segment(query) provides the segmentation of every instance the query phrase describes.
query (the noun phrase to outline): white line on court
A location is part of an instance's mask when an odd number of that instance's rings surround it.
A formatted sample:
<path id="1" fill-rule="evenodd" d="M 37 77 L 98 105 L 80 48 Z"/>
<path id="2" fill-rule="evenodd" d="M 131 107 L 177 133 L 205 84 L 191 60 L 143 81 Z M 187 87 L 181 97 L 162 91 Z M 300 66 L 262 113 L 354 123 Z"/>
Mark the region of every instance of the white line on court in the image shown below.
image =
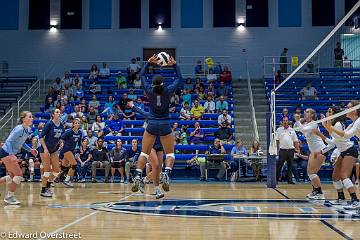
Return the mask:
<path id="1" fill-rule="evenodd" d="M 97 214 L 97 213 L 101 211 L 95 211 L 78 219 L 68 224 L 67 224 L 60 228 L 48 234 L 50 236 L 57 233 L 61 232 L 66 229 L 92 216 Z M 119 202 L 123 201 L 130 197 L 135 195 L 135 193 L 133 193 L 131 194 L 120 199 L 119 198 Z M 40 238 L 36 240 L 41 240 L 46 239 L 48 238 Z"/>

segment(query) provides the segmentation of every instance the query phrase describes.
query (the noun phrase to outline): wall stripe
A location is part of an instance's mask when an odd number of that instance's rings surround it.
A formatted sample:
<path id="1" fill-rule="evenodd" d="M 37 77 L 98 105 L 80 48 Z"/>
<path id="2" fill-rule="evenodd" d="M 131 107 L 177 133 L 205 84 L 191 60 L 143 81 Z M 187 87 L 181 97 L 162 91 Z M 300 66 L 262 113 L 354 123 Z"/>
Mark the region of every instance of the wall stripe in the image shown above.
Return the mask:
<path id="1" fill-rule="evenodd" d="M 0 30 L 18 30 L 19 26 L 19 0 L 0 0 Z"/>
<path id="2" fill-rule="evenodd" d="M 302 4 L 301 0 L 278 0 L 278 11 L 279 27 L 301 27 L 302 23 L 302 16 L 301 18 L 302 12 Z"/>
<path id="3" fill-rule="evenodd" d="M 112 0 L 90 0 L 89 19 L 89 28 L 92 29 L 111 29 L 112 23 Z"/>
<path id="4" fill-rule="evenodd" d="M 181 27 L 184 28 L 202 28 L 203 26 L 203 0 L 181 0 Z"/>

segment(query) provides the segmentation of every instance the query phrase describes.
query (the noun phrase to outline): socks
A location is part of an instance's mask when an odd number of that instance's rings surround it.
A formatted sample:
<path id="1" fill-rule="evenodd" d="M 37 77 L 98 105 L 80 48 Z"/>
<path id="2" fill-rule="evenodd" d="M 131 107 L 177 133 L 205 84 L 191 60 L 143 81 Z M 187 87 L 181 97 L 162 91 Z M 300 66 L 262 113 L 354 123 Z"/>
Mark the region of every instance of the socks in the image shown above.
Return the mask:
<path id="1" fill-rule="evenodd" d="M 50 188 L 51 186 L 51 182 L 48 181 L 46 185 L 46 188 Z"/>
<path id="2" fill-rule="evenodd" d="M 316 193 L 322 194 L 322 190 L 320 186 L 319 188 L 314 188 L 314 191 L 316 191 Z"/>
<path id="3" fill-rule="evenodd" d="M 341 200 L 345 200 L 345 197 L 344 192 L 338 192 L 338 199 Z"/>
<path id="4" fill-rule="evenodd" d="M 70 181 L 70 176 L 67 175 L 65 181 Z"/>
<path id="5" fill-rule="evenodd" d="M 14 192 L 11 192 L 9 190 L 7 196 L 9 197 L 13 197 L 14 196 Z"/>
<path id="6" fill-rule="evenodd" d="M 172 172 L 172 168 L 168 167 L 165 167 L 165 173 L 170 176 Z"/>
<path id="7" fill-rule="evenodd" d="M 136 169 L 136 177 L 142 177 L 143 170 L 141 169 Z"/>
<path id="8" fill-rule="evenodd" d="M 353 202 L 356 202 L 354 201 L 358 202 L 359 202 L 359 201 L 355 192 L 354 193 L 350 193 L 352 203 Z"/>
<path id="9" fill-rule="evenodd" d="M 42 187 L 41 192 L 42 193 L 44 193 L 46 191 L 46 187 Z"/>

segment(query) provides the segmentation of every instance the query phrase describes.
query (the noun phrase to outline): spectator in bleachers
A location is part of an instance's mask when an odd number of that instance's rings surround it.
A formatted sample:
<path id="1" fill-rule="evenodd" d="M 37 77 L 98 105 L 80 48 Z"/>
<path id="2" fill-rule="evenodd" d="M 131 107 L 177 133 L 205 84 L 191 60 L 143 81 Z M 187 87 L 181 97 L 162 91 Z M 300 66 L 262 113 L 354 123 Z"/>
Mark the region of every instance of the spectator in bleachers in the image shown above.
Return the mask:
<path id="1" fill-rule="evenodd" d="M 56 105 L 59 103 L 61 104 L 59 105 L 65 105 L 63 101 L 61 99 L 61 95 L 59 94 L 56 95 L 56 99 L 57 100 L 53 101 L 55 106 Z M 46 98 L 46 102 L 47 104 L 47 100 Z"/>
<path id="2" fill-rule="evenodd" d="M 135 58 L 132 58 L 128 68 L 128 77 L 129 75 L 128 79 L 130 84 L 133 84 L 137 74 L 140 72 L 141 68 L 139 64 L 137 62 Z"/>
<path id="3" fill-rule="evenodd" d="M 279 84 L 283 82 L 282 81 L 284 80 L 284 77 L 282 75 L 280 69 L 279 71 L 278 69 L 277 74 L 275 77 L 275 84 Z"/>
<path id="4" fill-rule="evenodd" d="M 60 119 L 61 123 L 65 124 L 63 123 L 67 122 L 68 115 L 65 111 L 65 106 L 63 105 L 61 106 L 59 107 L 61 108 L 59 108 L 61 112 Z"/>
<path id="5" fill-rule="evenodd" d="M 215 113 L 216 109 L 216 107 L 215 103 L 210 95 L 208 97 L 207 95 L 207 100 L 204 104 L 204 109 L 205 113 Z"/>
<path id="6" fill-rule="evenodd" d="M 200 167 L 200 172 L 201 174 L 200 181 L 205 181 L 206 179 L 205 177 L 206 167 L 210 168 L 214 168 L 219 170 L 216 177 L 215 176 L 215 180 L 220 181 L 223 177 L 224 176 L 226 167 L 224 162 L 206 161 L 208 162 L 201 162 L 199 163 Z M 225 149 L 221 143 L 219 139 L 215 139 L 213 145 L 209 146 L 209 147 L 205 154 L 226 154 L 226 150 Z"/>
<path id="7" fill-rule="evenodd" d="M 224 96 L 220 96 L 219 100 L 216 103 L 216 110 L 218 113 L 222 113 L 224 109 L 225 110 L 228 110 L 228 102 L 225 100 Z"/>
<path id="8" fill-rule="evenodd" d="M 64 125 L 65 129 L 70 128 L 72 128 L 73 124 L 72 124 L 74 120 L 74 118 L 71 114 L 69 115 L 68 116 L 66 124 L 65 122 Z"/>
<path id="9" fill-rule="evenodd" d="M 93 64 L 91 67 L 89 77 L 87 77 L 91 80 L 96 80 L 98 78 L 99 74 L 99 72 L 96 64 Z"/>
<path id="10" fill-rule="evenodd" d="M 80 128 L 83 132 L 84 137 L 85 136 L 89 128 L 89 125 L 87 117 L 84 115 L 83 117 L 82 115 L 81 121 Z"/>
<path id="11" fill-rule="evenodd" d="M 176 107 L 180 105 L 180 104 L 177 103 L 176 100 L 175 96 L 172 96 L 170 100 L 169 111 L 171 113 L 175 113 L 176 111 Z"/>
<path id="12" fill-rule="evenodd" d="M 224 122 L 225 123 L 226 123 L 228 127 L 231 127 L 232 119 L 232 117 L 228 114 L 227 110 L 223 110 L 221 115 L 218 116 L 218 124 L 220 128 Z"/>
<path id="13" fill-rule="evenodd" d="M 259 141 L 255 140 L 253 140 L 252 145 L 251 145 L 249 153 L 253 155 L 260 155 L 258 154 L 262 152 L 262 151 L 261 147 L 259 143 Z"/>
<path id="14" fill-rule="evenodd" d="M 220 75 L 220 81 L 226 83 L 230 83 L 232 80 L 232 74 L 228 67 L 229 66 L 224 66 L 224 68 L 221 74 Z"/>
<path id="15" fill-rule="evenodd" d="M 79 106 L 80 108 L 84 108 L 83 107 L 87 109 L 88 107 L 86 101 L 85 97 L 84 99 L 83 97 L 80 101 Z M 95 108 L 94 109 L 95 111 Z"/>
<path id="16" fill-rule="evenodd" d="M 292 114 L 291 116 L 289 113 L 289 112 L 288 108 L 283 108 L 282 113 L 280 117 L 280 121 L 281 121 L 285 118 L 288 118 L 291 123 L 293 120 Z"/>
<path id="17" fill-rule="evenodd" d="M 82 88 L 82 86 L 78 81 L 78 79 L 75 79 L 73 90 L 74 94 L 75 101 L 76 100 L 80 99 L 84 97 L 84 92 Z"/>
<path id="18" fill-rule="evenodd" d="M 341 47 L 341 43 L 339 42 L 336 43 L 336 48 L 334 50 L 335 67 L 339 67 L 339 68 L 343 67 L 343 61 L 344 51 Z"/>
<path id="19" fill-rule="evenodd" d="M 194 72 L 196 75 L 200 75 L 204 73 L 203 66 L 201 60 L 197 60 L 196 65 L 194 71 Z"/>
<path id="20" fill-rule="evenodd" d="M 183 89 L 189 91 L 187 92 L 191 92 L 193 90 L 194 86 L 192 82 L 192 79 L 191 78 L 187 78 L 185 81 Z"/>
<path id="21" fill-rule="evenodd" d="M 94 82 L 90 85 L 89 90 L 91 93 L 96 94 L 100 94 L 102 90 L 101 91 L 101 86 L 99 82 L 97 81 L 99 80 L 94 80 Z"/>
<path id="22" fill-rule="evenodd" d="M 280 69 L 281 73 L 287 73 L 287 55 L 288 49 L 286 48 L 285 47 L 280 55 Z"/>
<path id="23" fill-rule="evenodd" d="M 129 91 L 128 98 L 131 100 L 136 101 L 137 100 L 137 96 L 134 92 L 134 89 L 130 89 Z"/>
<path id="24" fill-rule="evenodd" d="M 60 93 L 60 97 L 62 102 L 66 99 L 67 100 L 69 100 L 68 96 L 66 94 L 65 89 L 62 89 Z"/>
<path id="25" fill-rule="evenodd" d="M 183 125 L 181 129 L 180 142 L 181 145 L 188 145 L 187 136 L 188 138 L 187 133 L 187 128 L 189 128 L 185 125 Z"/>
<path id="26" fill-rule="evenodd" d="M 99 138 L 97 141 L 97 146 L 96 148 L 92 150 L 92 155 L 93 159 L 92 166 L 92 182 L 94 183 L 98 182 L 96 180 L 96 168 L 105 168 L 105 182 L 109 182 L 110 162 L 108 156 L 108 149 L 103 146 L 104 142 L 104 140 L 103 138 Z"/>
<path id="27" fill-rule="evenodd" d="M 302 100 L 316 100 L 317 98 L 317 91 L 313 86 L 312 88 L 312 83 L 310 80 L 309 83 L 308 81 L 306 85 L 300 92 L 300 94 L 302 98 Z"/>
<path id="28" fill-rule="evenodd" d="M 189 106 L 193 105 L 192 104 L 192 96 L 190 92 L 191 91 L 185 90 L 183 90 L 182 97 L 182 103 L 184 104 L 185 102 L 189 103 Z"/>
<path id="29" fill-rule="evenodd" d="M 47 102 L 49 97 L 51 97 L 54 103 L 55 98 L 56 100 L 57 94 L 56 95 L 53 88 L 49 88 L 48 91 L 47 95 L 45 97 L 45 105 Z"/>
<path id="30" fill-rule="evenodd" d="M 107 63 L 104 62 L 102 68 L 100 68 L 99 74 L 101 78 L 109 78 L 110 76 L 110 70 L 107 64 Z"/>
<path id="31" fill-rule="evenodd" d="M 136 74 L 133 84 L 134 84 L 134 88 L 138 89 L 142 87 L 141 79 L 140 78 L 140 74 Z"/>
<path id="32" fill-rule="evenodd" d="M 72 118 L 77 118 L 81 119 L 84 114 L 82 113 L 79 105 L 75 105 L 74 112 L 70 114 L 74 117 Z"/>
<path id="33" fill-rule="evenodd" d="M 123 131 L 124 131 L 123 127 L 122 122 L 116 114 L 111 114 L 108 121 L 106 121 L 106 131 L 109 133 L 105 136 L 121 136 Z"/>
<path id="34" fill-rule="evenodd" d="M 207 82 L 208 84 L 212 83 L 216 83 L 217 79 L 217 76 L 213 69 L 209 69 L 207 76 Z"/>
<path id="35" fill-rule="evenodd" d="M 83 80 L 83 76 L 82 78 L 78 72 L 75 76 L 75 78 L 73 80 L 74 85 L 77 86 L 75 85 L 80 85 L 82 87 Z"/>
<path id="36" fill-rule="evenodd" d="M 197 99 L 200 100 L 204 100 L 205 98 L 205 92 L 203 87 L 198 88 L 200 89 L 196 89 L 195 93 L 197 94 Z"/>
<path id="37" fill-rule="evenodd" d="M 202 120 L 203 116 L 204 110 L 203 106 L 200 104 L 198 100 L 195 100 L 194 102 L 194 106 L 192 107 L 190 112 L 191 114 L 191 119 L 194 120 Z"/>
<path id="38" fill-rule="evenodd" d="M 35 137 L 39 137 L 39 136 L 41 133 L 45 125 L 45 124 L 44 122 L 40 122 L 35 130 L 33 134 L 34 134 Z"/>
<path id="39" fill-rule="evenodd" d="M 118 89 L 126 89 L 127 87 L 127 80 L 125 76 L 124 77 L 121 71 L 120 72 L 119 70 L 118 75 L 115 80 L 115 84 L 116 84 Z"/>
<path id="40" fill-rule="evenodd" d="M 231 157 L 230 164 L 231 172 L 234 172 L 239 171 L 239 162 L 240 164 L 242 173 L 245 178 L 247 175 L 247 169 L 246 163 L 244 159 L 244 157 L 248 156 L 248 150 L 244 147 L 241 139 L 237 139 L 236 141 L 236 145 L 232 148 L 231 153 Z M 240 171 L 239 174 L 240 176 Z"/>
<path id="41" fill-rule="evenodd" d="M 220 86 L 217 88 L 216 92 L 216 96 L 218 99 L 221 95 L 222 97 L 223 95 L 224 99 L 227 99 L 228 93 L 228 89 L 225 85 L 224 82 L 220 82 Z"/>
<path id="42" fill-rule="evenodd" d="M 136 166 L 136 163 L 139 156 L 141 152 L 141 150 L 138 146 L 138 143 L 136 139 L 133 139 L 131 143 L 131 147 L 127 152 L 127 159 L 125 165 L 125 170 L 126 178 L 125 183 L 126 185 L 129 181 L 130 177 L 130 170 L 131 168 Z"/>
<path id="43" fill-rule="evenodd" d="M 194 126 L 194 130 L 191 132 L 190 133 L 190 144 L 193 145 L 198 144 L 202 144 L 205 136 L 205 134 L 203 130 L 200 126 L 200 124 L 199 122 L 195 122 Z"/>
<path id="44" fill-rule="evenodd" d="M 60 78 L 58 77 L 57 77 L 54 84 L 52 86 L 53 91 L 54 89 L 54 94 L 60 94 L 61 91 L 64 87 L 63 83 L 62 83 Z"/>
<path id="45" fill-rule="evenodd" d="M 201 87 L 204 88 L 204 84 L 202 83 L 200 78 L 198 77 L 196 77 L 194 86 L 193 91 L 194 92 L 195 92 L 199 91 Z"/>
<path id="46" fill-rule="evenodd" d="M 96 144 L 98 139 L 97 137 L 93 135 L 93 132 L 90 128 L 87 132 L 87 136 L 86 138 L 88 139 L 89 143 L 88 145 L 90 149 L 94 149 L 96 146 Z"/>
<path id="47" fill-rule="evenodd" d="M 70 75 L 68 71 L 67 70 L 64 74 L 64 78 L 63 76 L 62 81 L 64 88 L 69 88 L 71 84 L 73 81 L 72 77 L 71 79 L 70 76 Z"/>
<path id="48" fill-rule="evenodd" d="M 214 99 L 216 95 L 214 84 L 210 83 L 208 86 L 208 87 L 205 91 L 206 96 L 210 96 Z"/>
<path id="49" fill-rule="evenodd" d="M 213 73 L 216 74 L 221 74 L 222 70 L 222 67 L 220 62 L 217 62 L 213 69 Z"/>
<path id="50" fill-rule="evenodd" d="M 296 107 L 295 111 L 291 119 L 293 119 L 293 122 L 295 120 L 295 116 L 297 115 L 301 117 L 299 118 L 303 118 L 303 112 L 301 107 L 299 106 L 297 107 Z"/>
<path id="51" fill-rule="evenodd" d="M 109 96 L 108 98 L 108 102 L 105 103 L 103 112 L 101 113 L 105 113 L 108 116 L 114 113 L 113 109 L 115 105 L 114 99 L 113 96 Z"/>
<path id="52" fill-rule="evenodd" d="M 115 172 L 117 168 L 121 177 L 120 183 L 124 183 L 124 171 L 125 165 L 127 158 L 127 150 L 122 146 L 122 142 L 121 139 L 117 139 L 115 145 L 110 152 L 111 168 L 111 178 L 110 182 L 113 182 L 114 180 Z"/>
<path id="53" fill-rule="evenodd" d="M 23 176 L 30 181 L 34 180 L 35 171 L 34 173 L 35 165 L 37 169 L 38 168 L 40 167 L 40 150 L 39 141 L 37 137 L 33 137 L 31 140 L 31 148 L 34 149 L 38 150 L 38 154 L 36 156 L 29 152 L 25 151 L 21 151 L 21 155 L 20 159 L 22 160 L 20 164 L 20 165 L 22 169 Z"/>
<path id="54" fill-rule="evenodd" d="M 222 144 L 233 144 L 234 142 L 233 137 L 233 133 L 229 125 L 226 121 L 223 121 L 220 126 L 214 134 L 215 138 L 216 138 L 220 139 Z"/>
<path id="55" fill-rule="evenodd" d="M 100 115 L 97 115 L 96 118 L 96 120 L 93 124 L 91 129 L 94 134 L 98 137 L 102 137 L 104 134 L 105 124 L 106 123 L 102 122 L 102 119 Z"/>
<path id="56" fill-rule="evenodd" d="M 300 180 L 300 171 L 301 172 L 303 177 L 306 182 L 308 178 L 307 172 L 307 168 L 309 156 L 309 151 L 304 148 L 301 141 L 299 141 L 299 144 L 300 152 L 296 152 L 294 156 L 294 159 L 292 167 L 292 171 L 294 175 L 296 181 L 299 182 Z"/>
<path id="57" fill-rule="evenodd" d="M 100 106 L 100 103 L 97 99 L 96 95 L 95 94 L 92 96 L 92 100 L 90 100 L 88 106 L 91 107 L 91 106 L 94 107 L 96 113 L 98 113 L 98 110 Z"/>
<path id="58" fill-rule="evenodd" d="M 50 112 L 55 108 L 54 103 L 52 97 L 48 97 L 47 100 L 46 104 L 45 105 L 45 110 L 46 112 Z"/>
<path id="59" fill-rule="evenodd" d="M 70 83 L 70 86 L 66 85 L 64 90 L 65 92 L 65 94 L 71 102 L 72 101 L 74 100 L 74 92 L 72 87 L 72 83 Z"/>
<path id="60" fill-rule="evenodd" d="M 143 110 L 145 109 L 145 106 L 141 98 L 137 98 L 137 101 L 134 103 L 136 107 L 137 107 Z"/>
<path id="61" fill-rule="evenodd" d="M 121 111 L 124 111 L 126 106 L 127 106 L 128 102 L 132 100 L 128 98 L 128 94 L 127 93 L 123 93 L 123 95 L 122 99 L 120 99 L 118 104 L 120 107 Z"/>
<path id="62" fill-rule="evenodd" d="M 173 122 L 172 128 L 172 132 L 174 136 L 175 145 L 180 143 L 181 138 L 181 134 L 180 130 L 178 130 L 179 125 L 178 124 L 176 121 L 174 124 Z"/>
<path id="63" fill-rule="evenodd" d="M 75 154 L 75 157 L 77 161 L 77 170 L 79 177 L 79 181 L 81 182 L 85 182 L 85 178 L 86 174 L 90 168 L 91 164 L 92 156 L 91 152 L 92 150 L 89 146 L 89 141 L 86 137 L 82 140 L 82 144 L 77 151 L 77 154 Z"/>
<path id="64" fill-rule="evenodd" d="M 181 108 L 180 113 L 179 119 L 182 120 L 190 120 L 191 118 L 191 107 L 190 109 L 189 104 L 188 102 L 184 102 L 184 106 Z"/>
<path id="65" fill-rule="evenodd" d="M 65 106 L 65 112 L 68 114 L 72 114 L 70 113 L 74 112 L 74 109 L 72 105 L 68 103 L 67 99 L 64 99 L 63 104 L 61 105 Z"/>
<path id="66" fill-rule="evenodd" d="M 134 110 L 134 109 L 127 105 L 126 105 L 124 110 L 122 114 L 124 120 L 135 120 L 136 114 Z"/>

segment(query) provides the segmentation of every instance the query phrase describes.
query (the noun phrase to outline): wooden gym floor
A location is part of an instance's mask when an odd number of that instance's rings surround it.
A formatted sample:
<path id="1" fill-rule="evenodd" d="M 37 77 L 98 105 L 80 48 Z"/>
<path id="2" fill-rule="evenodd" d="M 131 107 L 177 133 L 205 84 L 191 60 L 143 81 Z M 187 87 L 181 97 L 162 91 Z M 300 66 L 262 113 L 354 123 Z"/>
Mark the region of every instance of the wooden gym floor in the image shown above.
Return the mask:
<path id="1" fill-rule="evenodd" d="M 58 184 L 54 189 L 55 197 L 51 199 L 40 198 L 39 194 L 40 188 L 38 183 L 23 183 L 16 193 L 17 198 L 23 203 L 20 207 L 6 206 L 0 202 L 0 239 L 13 239 L 15 233 L 32 234 L 37 240 L 45 234 L 53 234 L 54 239 L 59 239 L 61 234 L 68 234 L 66 239 L 74 239 L 79 236 L 83 239 L 169 239 L 173 240 L 180 239 L 304 239 L 360 239 L 360 221 L 348 216 L 346 220 L 337 218 L 337 212 L 325 206 L 321 203 L 309 203 L 304 200 L 304 196 L 309 192 L 310 188 L 309 184 L 295 185 L 281 185 L 276 189 L 267 189 L 264 184 L 251 184 L 207 183 L 201 184 L 197 182 L 187 183 L 177 183 L 171 184 L 171 191 L 167 193 L 164 201 L 158 201 L 151 195 L 152 186 L 147 186 L 147 194 L 131 194 L 130 186 L 118 183 L 106 184 L 76 184 L 76 188 L 69 189 Z M 331 184 L 324 184 L 326 198 L 335 198 L 336 196 Z M 327 216 L 332 214 L 333 218 L 320 220 L 319 216 Z M 211 199 L 207 202 L 193 201 L 192 199 Z M 4 189 L 0 189 L 3 198 Z M 268 201 L 258 201 L 268 199 Z"/>

